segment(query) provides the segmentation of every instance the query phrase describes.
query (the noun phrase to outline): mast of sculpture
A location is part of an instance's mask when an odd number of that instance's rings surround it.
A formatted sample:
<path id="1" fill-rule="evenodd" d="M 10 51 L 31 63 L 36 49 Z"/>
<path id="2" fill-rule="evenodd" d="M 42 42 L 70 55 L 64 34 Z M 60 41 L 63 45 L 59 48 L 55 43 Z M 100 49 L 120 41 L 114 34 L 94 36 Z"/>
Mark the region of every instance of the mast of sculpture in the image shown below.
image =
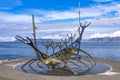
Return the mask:
<path id="1" fill-rule="evenodd" d="M 79 35 L 78 44 L 79 42 L 78 47 L 79 51 L 78 49 L 77 54 L 79 54 L 81 43 L 82 36 L 85 29 L 86 28 L 92 23 L 90 22 L 85 21 L 83 25 L 80 21 L 80 2 L 79 4 L 79 12 L 78 10 L 79 16 L 79 28 L 78 29 Z M 81 27 L 81 31 L 80 29 Z"/>
<path id="2" fill-rule="evenodd" d="M 33 29 L 33 34 L 35 47 L 37 48 L 36 35 L 36 31 L 37 27 L 35 25 L 34 15 L 32 15 L 32 19 Z"/>
<path id="3" fill-rule="evenodd" d="M 80 1 L 79 3 L 79 11 L 78 9 L 79 17 L 79 26 L 81 24 L 80 21 Z M 79 32 L 79 34 L 80 34 L 80 33 Z"/>
<path id="4" fill-rule="evenodd" d="M 81 37 L 80 28 L 81 21 L 80 23 L 80 1 L 78 6 L 79 10 L 78 8 L 79 20 L 79 26 L 78 30 L 80 38 L 79 47 L 80 50 L 81 41 Z M 79 54 L 79 51 L 77 51 L 77 54 Z"/>

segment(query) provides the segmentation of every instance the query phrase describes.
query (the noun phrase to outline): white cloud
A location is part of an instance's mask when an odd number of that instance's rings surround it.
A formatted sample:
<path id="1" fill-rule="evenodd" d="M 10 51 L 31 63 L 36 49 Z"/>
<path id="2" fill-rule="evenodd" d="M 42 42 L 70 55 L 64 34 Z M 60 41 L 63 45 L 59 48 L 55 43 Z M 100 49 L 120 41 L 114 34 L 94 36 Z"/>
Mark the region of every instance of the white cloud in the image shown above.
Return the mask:
<path id="1" fill-rule="evenodd" d="M 76 7 L 75 9 L 67 10 L 61 10 L 63 11 L 57 10 L 45 10 L 33 9 L 29 9 L 22 12 L 24 12 L 28 14 L 33 14 L 39 16 L 40 19 L 44 21 L 45 21 L 49 20 L 47 21 L 52 20 L 57 20 L 70 19 L 78 18 L 78 12 Z"/>
<path id="2" fill-rule="evenodd" d="M 105 26 L 113 27 L 117 26 L 117 28 L 120 24 L 119 20 L 120 22 L 120 17 L 115 17 L 113 18 L 102 18 L 98 20 L 91 20 L 92 22 L 91 26 L 96 26 L 97 27 L 104 26 L 107 27 Z"/>
<path id="3" fill-rule="evenodd" d="M 68 28 L 66 29 L 61 28 L 57 29 L 50 29 L 44 30 L 40 30 L 40 32 L 69 32 L 67 31 L 72 32 L 77 31 L 77 28 Z"/>
<path id="4" fill-rule="evenodd" d="M 21 14 L 14 14 L 10 13 L 0 12 L 0 21 L 5 22 L 10 22 L 14 23 L 18 22 L 19 23 L 24 23 L 22 22 L 27 23 L 31 23 L 32 21 L 32 16 L 31 15 Z M 35 18 L 36 23 L 37 22 L 39 22 L 41 21 L 37 18 Z"/>
<path id="5" fill-rule="evenodd" d="M 64 38 L 58 35 L 48 35 L 40 38 L 47 39 L 59 39 Z"/>
<path id="6" fill-rule="evenodd" d="M 75 9 L 60 11 L 53 11 L 55 10 L 50 11 L 34 9 L 29 10 L 21 11 L 23 13 L 16 14 L 14 13 L 0 12 L 0 21 L 4 23 L 2 24 L 0 24 L 0 29 L 21 29 L 17 32 L 19 33 L 24 32 L 28 33 L 27 32 L 31 33 L 32 31 L 32 24 L 25 24 L 28 23 L 32 23 L 31 15 L 29 14 L 33 14 L 34 11 L 35 18 L 35 22 L 41 24 L 36 24 L 36 25 L 38 28 L 37 32 L 41 35 L 41 32 L 43 35 L 41 36 L 46 36 L 42 38 L 61 38 L 62 35 L 60 34 L 64 34 L 63 35 L 67 33 L 73 33 L 77 32 L 78 24 L 78 20 L 74 20 L 78 18 L 78 8 L 73 8 Z M 86 30 L 85 35 L 85 36 L 90 37 L 100 37 L 109 36 L 108 32 L 115 31 L 118 29 L 120 29 L 119 27 L 120 25 L 120 4 L 118 3 L 111 3 L 113 4 L 105 5 L 96 5 L 84 8 L 81 8 L 81 18 L 83 18 L 92 17 L 87 19 L 88 21 L 89 19 L 92 23 L 88 29 Z M 107 14 L 110 13 L 112 14 L 113 11 L 117 12 L 112 16 Z M 73 19 L 73 21 L 70 21 L 69 23 L 69 19 Z M 47 21 L 48 21 L 49 22 L 44 23 L 41 22 Z M 57 20 L 62 20 L 59 22 L 55 21 Z M 49 23 L 50 20 L 54 22 Z M 12 22 L 14 24 L 8 24 Z M 20 24 L 16 24 L 16 22 L 18 23 L 22 23 Z M 52 33 L 56 34 L 56 35 L 50 34 Z M 68 19 L 68 21 L 64 21 L 67 19 Z M 112 34 L 111 34 L 111 35 L 116 36 Z M 24 30 L 24 31 L 22 30 L 23 28 Z M 48 33 L 49 33 L 50 33 L 49 36 Z M 26 32 L 25 30 L 26 28 Z M 46 34 L 44 34 L 45 32 Z M 117 35 L 119 34 L 115 34 Z M 82 22 L 82 19 L 81 20 Z M 96 33 L 97 32 L 99 33 Z M 94 35 L 91 35 L 92 34 Z"/>
<path id="7" fill-rule="evenodd" d="M 99 33 L 96 33 L 90 36 L 90 38 L 97 38 L 110 37 L 120 37 L 120 30 L 118 31 L 116 31 L 112 33 L 101 33 L 103 34 Z"/>
<path id="8" fill-rule="evenodd" d="M 119 18 L 120 14 L 119 16 L 120 10 L 120 4 L 118 3 L 112 3 L 108 5 L 96 5 L 84 8 L 79 9 L 81 10 L 81 18 L 92 17 L 92 19 L 100 19 L 102 17 L 111 17 L 111 15 L 115 16 L 118 16 Z M 57 20 L 72 19 L 77 19 L 78 17 L 78 8 L 74 8 L 74 9 L 62 11 L 44 11 L 38 10 L 40 11 L 36 10 L 35 11 L 38 15 L 38 12 L 44 14 L 43 19 L 44 20 Z M 112 12 L 117 12 L 113 15 Z M 109 14 L 110 12 L 111 14 L 110 16 Z"/>
<path id="9" fill-rule="evenodd" d="M 70 19 L 78 18 L 78 14 L 76 12 L 70 11 L 66 11 L 58 12 L 60 11 L 56 12 L 52 12 L 45 15 L 45 18 L 49 20 L 49 19 L 52 20 L 57 20 Z"/>
<path id="10" fill-rule="evenodd" d="M 45 11 L 36 9 L 31 9 L 27 11 L 30 11 L 26 13 L 33 12 L 34 12 L 34 14 L 39 16 L 42 21 L 58 20 L 73 19 L 78 19 L 78 15 L 79 17 L 78 12 L 78 8 L 73 8 L 75 9 L 60 11 L 52 11 L 54 10 L 49 11 Z M 81 16 L 82 18 L 89 17 L 94 17 L 99 16 L 103 14 L 103 13 L 104 12 L 99 9 L 95 7 L 97 6 L 92 6 L 94 7 L 82 8 L 81 9 Z M 92 11 L 93 10 L 95 11 Z"/>
<path id="11" fill-rule="evenodd" d="M 48 21 L 55 20 L 59 20 L 74 19 L 78 19 L 78 8 L 75 8 L 73 9 L 61 11 L 51 10 L 45 11 L 47 10 L 32 9 L 21 11 L 22 13 L 17 14 L 4 12 L 0 12 L 0 20 L 3 22 L 31 22 L 31 14 L 34 14 L 35 16 L 36 21 L 37 23 L 39 22 Z M 96 5 L 84 8 L 79 9 L 81 10 L 81 18 L 83 18 L 92 17 L 89 19 L 93 18 L 91 19 L 99 19 L 103 17 L 109 17 L 107 16 L 111 17 L 111 15 L 106 15 L 109 13 L 113 11 L 115 11 L 116 12 L 114 16 L 120 17 L 120 4 L 118 3 L 112 3 L 109 5 Z"/>
<path id="12" fill-rule="evenodd" d="M 114 0 L 93 0 L 96 2 L 107 2 L 112 1 Z"/>
<path id="13" fill-rule="evenodd" d="M 14 41 L 17 40 L 13 37 L 0 37 L 0 42 L 5 42 L 10 41 Z"/>

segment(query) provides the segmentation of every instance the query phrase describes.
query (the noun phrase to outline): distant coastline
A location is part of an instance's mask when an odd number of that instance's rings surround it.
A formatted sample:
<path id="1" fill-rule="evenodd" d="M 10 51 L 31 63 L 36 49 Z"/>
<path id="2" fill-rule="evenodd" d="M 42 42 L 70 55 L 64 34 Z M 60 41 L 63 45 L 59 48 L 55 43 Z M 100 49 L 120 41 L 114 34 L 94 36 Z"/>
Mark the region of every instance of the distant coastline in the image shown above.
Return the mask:
<path id="1" fill-rule="evenodd" d="M 120 37 L 104 37 L 102 38 L 92 38 L 87 40 L 83 40 L 83 42 L 120 42 Z"/>

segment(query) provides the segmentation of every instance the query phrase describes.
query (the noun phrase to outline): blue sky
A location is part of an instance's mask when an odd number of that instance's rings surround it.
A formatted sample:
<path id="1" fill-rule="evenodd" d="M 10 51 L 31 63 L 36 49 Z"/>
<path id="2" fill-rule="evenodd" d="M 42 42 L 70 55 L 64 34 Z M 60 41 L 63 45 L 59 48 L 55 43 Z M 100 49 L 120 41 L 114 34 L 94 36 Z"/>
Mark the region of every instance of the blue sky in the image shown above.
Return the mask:
<path id="1" fill-rule="evenodd" d="M 37 28 L 37 38 L 53 38 L 58 39 L 67 37 L 66 34 L 69 33 L 77 33 L 77 29 L 79 25 L 78 22 L 78 4 L 80 1 L 81 20 L 81 21 L 83 24 L 86 20 L 91 22 L 91 24 L 86 30 L 83 36 L 84 40 L 85 39 L 100 37 L 113 37 L 120 36 L 120 0 L 0 0 L 0 41 L 14 40 L 15 35 L 18 35 L 32 37 L 32 24 L 31 17 L 32 13 L 35 17 L 35 20 Z"/>

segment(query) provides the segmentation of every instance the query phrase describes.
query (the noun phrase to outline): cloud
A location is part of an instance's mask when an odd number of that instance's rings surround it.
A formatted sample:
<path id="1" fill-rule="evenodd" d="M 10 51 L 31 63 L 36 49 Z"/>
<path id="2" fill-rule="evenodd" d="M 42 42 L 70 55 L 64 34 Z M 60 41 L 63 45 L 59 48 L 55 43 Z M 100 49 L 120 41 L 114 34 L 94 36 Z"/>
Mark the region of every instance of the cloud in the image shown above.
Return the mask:
<path id="1" fill-rule="evenodd" d="M 96 33 L 90 36 L 90 38 L 97 38 L 110 37 L 120 37 L 120 30 L 118 31 L 116 31 L 112 33 L 101 33 L 103 34 L 99 33 Z"/>
<path id="2" fill-rule="evenodd" d="M 72 32 L 77 31 L 77 28 L 69 28 L 65 29 L 62 28 L 58 29 L 48 29 L 40 30 L 40 32 L 46 32 L 50 33 L 51 32 Z"/>
<path id="3" fill-rule="evenodd" d="M 58 25 L 55 29 L 55 27 L 51 27 L 54 29 L 49 28 L 45 29 L 41 29 L 39 28 L 37 32 L 38 35 L 36 35 L 40 38 L 56 38 L 54 39 L 58 38 L 57 39 L 63 38 L 67 38 L 67 34 L 72 34 L 70 33 L 75 34 L 77 34 L 77 27 L 71 27 L 67 28 L 69 27 L 64 27 L 64 30 L 63 27 L 59 27 L 57 30 Z"/>
<path id="4" fill-rule="evenodd" d="M 0 42 L 5 42 L 10 41 L 14 41 L 17 40 L 13 37 L 0 37 Z"/>
<path id="5" fill-rule="evenodd" d="M 78 8 L 74 8 L 74 9 L 59 11 L 59 10 L 54 11 L 54 10 L 47 11 L 35 9 L 30 9 L 26 11 L 28 12 L 24 11 L 29 14 L 33 14 L 37 15 L 37 18 L 38 16 L 41 20 L 42 21 L 49 21 L 62 20 L 77 19 L 78 19 L 79 15 L 78 14 Z M 103 11 L 102 11 L 97 8 L 96 7 L 95 5 L 94 7 L 82 8 L 81 9 L 81 18 L 94 17 L 99 16 L 103 14 Z M 91 13 L 91 10 L 95 10 L 93 11 Z M 30 13 L 33 12 L 35 13 Z"/>
<path id="6" fill-rule="evenodd" d="M 36 24 L 37 28 L 37 35 L 40 39 L 40 37 L 47 38 L 48 36 L 48 38 L 52 37 L 52 39 L 54 34 L 64 37 L 66 37 L 66 34 L 69 33 L 77 33 L 77 29 L 79 25 L 78 26 L 78 21 L 74 21 L 72 22 L 57 22 L 57 23 L 55 22 L 51 24 L 50 23 L 46 23 Z M 91 38 L 90 35 L 93 34 L 98 33 L 96 32 L 101 33 L 105 33 L 105 32 L 107 33 L 112 31 L 112 32 L 119 29 L 120 22 L 119 24 L 120 18 L 118 17 L 116 18 L 110 18 L 109 20 L 109 18 L 98 20 L 92 20 L 92 24 L 85 30 L 85 36 L 84 34 L 83 38 Z M 17 31 L 13 33 L 15 34 L 21 34 L 22 36 L 25 35 L 30 36 L 32 33 L 32 24 L 14 24 L 10 23 L 12 24 L 0 24 L 0 28 L 4 30 L 5 29 L 14 29 L 12 30 Z M 11 34 L 14 32 L 11 30 L 13 32 L 9 32 L 9 34 Z"/>
<path id="7" fill-rule="evenodd" d="M 52 12 L 48 14 L 45 15 L 45 18 L 49 20 L 49 19 L 52 20 L 57 20 L 70 19 L 78 18 L 78 14 L 76 12 L 70 11 L 65 11 L 61 12 L 57 11 L 59 12 Z"/>
<path id="8" fill-rule="evenodd" d="M 22 22 L 27 23 L 31 23 L 32 21 L 32 16 L 31 15 L 21 14 L 16 14 L 3 12 L 0 12 L 0 21 L 3 22 L 16 23 L 16 22 L 20 23 L 24 23 Z M 35 18 L 36 23 L 37 22 L 39 22 L 41 21 L 37 18 Z"/>
<path id="9" fill-rule="evenodd" d="M 33 9 L 29 9 L 24 11 L 22 11 L 28 14 L 33 14 L 38 17 L 41 21 L 50 21 L 61 20 L 74 19 L 78 18 L 78 11 L 76 10 L 61 10 L 63 11 L 57 10 L 45 10 Z"/>
<path id="10" fill-rule="evenodd" d="M 29 33 L 32 33 L 32 24 L 31 14 L 34 14 L 35 16 L 35 20 L 37 28 L 38 28 L 37 30 L 38 34 L 39 32 L 38 37 L 49 38 L 59 38 L 63 37 L 68 33 L 77 33 L 77 28 L 79 27 L 78 20 L 78 8 L 73 8 L 75 9 L 65 10 L 61 10 L 63 11 L 57 10 L 45 10 L 33 9 L 25 10 L 18 12 L 20 14 L 5 12 L 0 11 L 0 29 L 11 29 L 15 30 L 18 29 L 16 33 L 16 34 L 19 33 L 19 34 L 22 33 L 22 35 L 32 35 Z M 84 38 L 98 37 L 106 36 L 110 35 L 108 33 L 115 31 L 119 29 L 120 29 L 119 27 L 120 23 L 119 24 L 120 18 L 120 4 L 118 3 L 110 3 L 112 4 L 102 5 L 95 5 L 87 7 L 82 7 L 81 10 L 81 20 L 82 22 L 85 20 L 91 21 L 92 23 L 88 29 L 86 30 L 85 35 L 86 36 L 88 36 Z M 12 34 L 11 32 L 10 34 Z M 28 33 L 30 34 L 27 34 Z"/>
<path id="11" fill-rule="evenodd" d="M 102 17 L 116 17 L 120 16 L 119 13 L 120 13 L 120 9 L 118 8 L 120 8 L 120 4 L 118 3 L 110 3 L 112 4 L 102 5 L 94 5 L 89 7 L 85 7 L 84 9 L 84 7 L 80 9 L 81 14 L 81 18 L 83 18 L 88 19 L 86 18 L 95 19 L 100 19 Z M 50 10 L 52 11 L 34 10 L 36 9 L 32 10 L 34 9 L 31 10 L 33 11 L 29 10 L 30 12 L 34 11 L 36 15 L 43 15 L 42 18 L 43 21 L 49 20 L 47 21 L 52 20 L 58 20 L 73 19 L 78 19 L 78 8 L 74 8 L 74 9 L 59 11 Z"/>
<path id="12" fill-rule="evenodd" d="M 110 27 L 114 27 L 112 28 L 117 27 L 120 25 L 119 21 L 120 19 L 120 17 L 115 17 L 113 18 L 102 18 L 98 20 L 91 20 L 92 22 L 91 26 L 102 27 L 102 26 L 106 27 L 106 26 Z"/>
<path id="13" fill-rule="evenodd" d="M 78 8 L 74 8 L 74 9 L 65 10 L 59 11 L 61 10 L 46 10 L 32 9 L 28 9 L 21 11 L 17 12 L 20 14 L 12 13 L 4 12 L 0 12 L 0 20 L 3 22 L 31 22 L 31 14 L 34 14 L 35 16 L 36 21 L 37 23 L 51 21 L 55 21 L 59 20 L 63 21 L 72 20 L 78 20 Z M 110 3 L 112 4 L 104 5 L 95 5 L 88 7 L 83 8 L 85 7 L 83 7 L 79 10 L 81 10 L 81 17 L 82 19 L 80 20 L 87 19 L 96 20 L 97 18 L 97 20 L 102 18 L 102 17 L 106 18 L 104 17 L 108 18 L 111 17 L 109 18 L 114 17 L 120 17 L 120 4 L 118 3 Z"/>
<path id="14" fill-rule="evenodd" d="M 46 21 L 58 20 L 73 19 L 78 18 L 78 15 L 76 13 L 72 12 L 64 11 L 66 12 L 55 12 L 57 11 L 49 12 L 51 11 L 44 13 L 44 10 L 43 13 L 41 12 L 43 14 L 40 14 L 36 16 L 35 17 L 35 21 L 36 23 L 40 23 Z M 32 14 L 25 14 L 21 13 L 23 14 L 19 14 L 4 12 L 0 12 L 0 21 L 3 22 L 8 22 L 17 23 L 15 22 L 23 23 L 21 22 L 27 23 L 31 23 L 32 20 L 31 15 Z M 41 15 L 43 16 L 38 16 Z M 62 16 L 65 15 L 67 16 Z"/>
<path id="15" fill-rule="evenodd" d="M 48 35 L 40 38 L 47 39 L 60 39 L 64 37 L 57 35 Z"/>
<path id="16" fill-rule="evenodd" d="M 105 2 L 114 1 L 112 0 L 94 0 L 92 1 L 99 2 Z"/>

